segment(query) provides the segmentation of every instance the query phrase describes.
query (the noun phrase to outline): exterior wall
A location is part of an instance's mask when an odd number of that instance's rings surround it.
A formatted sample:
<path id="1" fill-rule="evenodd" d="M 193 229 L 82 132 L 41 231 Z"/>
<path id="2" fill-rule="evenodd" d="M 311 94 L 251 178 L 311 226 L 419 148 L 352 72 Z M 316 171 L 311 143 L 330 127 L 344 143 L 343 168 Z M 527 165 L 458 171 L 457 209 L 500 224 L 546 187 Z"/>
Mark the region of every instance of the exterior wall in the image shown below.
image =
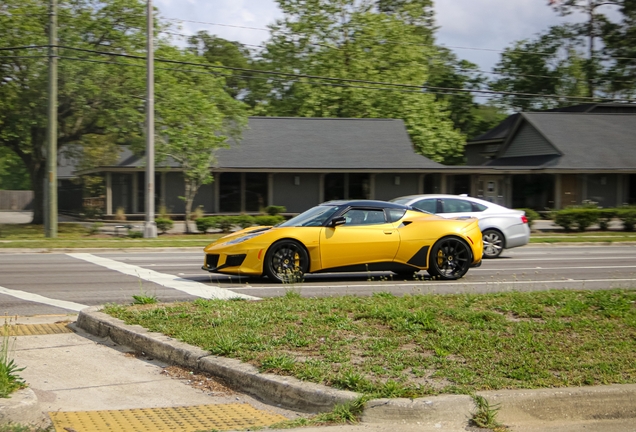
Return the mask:
<path id="1" fill-rule="evenodd" d="M 192 209 L 202 206 L 204 213 L 214 213 L 214 182 L 204 185 L 200 187 L 194 199 Z M 184 208 L 185 210 L 185 202 L 182 200 L 178 200 L 183 203 Z M 184 192 L 183 190 L 180 195 L 182 196 Z"/>
<path id="2" fill-rule="evenodd" d="M 320 203 L 320 174 L 308 173 L 296 173 L 290 174 L 282 173 L 278 173 L 273 176 L 274 187 L 273 185 L 273 202 L 268 204 L 286 207 L 287 212 L 294 213 L 300 213 Z M 298 177 L 298 184 L 296 184 L 295 177 Z"/>
<path id="3" fill-rule="evenodd" d="M 587 176 L 587 190 L 586 199 L 596 202 L 602 207 L 615 207 L 619 201 L 618 194 L 618 176 L 614 174 L 596 174 Z"/>
<path id="4" fill-rule="evenodd" d="M 420 174 L 377 174 L 375 177 L 375 195 L 372 199 L 383 200 L 390 200 L 398 197 L 407 195 L 418 194 L 420 189 L 419 190 Z"/>

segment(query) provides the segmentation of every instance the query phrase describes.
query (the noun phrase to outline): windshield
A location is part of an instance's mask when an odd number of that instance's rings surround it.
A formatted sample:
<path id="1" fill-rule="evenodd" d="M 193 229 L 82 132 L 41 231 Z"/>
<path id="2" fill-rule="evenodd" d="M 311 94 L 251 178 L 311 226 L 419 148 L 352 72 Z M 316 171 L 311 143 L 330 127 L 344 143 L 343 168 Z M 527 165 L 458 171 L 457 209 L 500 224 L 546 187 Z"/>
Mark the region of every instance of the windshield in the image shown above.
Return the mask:
<path id="1" fill-rule="evenodd" d="M 321 205 L 312 208 L 289 220 L 277 225 L 280 227 L 290 227 L 313 226 L 321 226 L 335 213 L 343 207 L 341 206 L 331 206 Z"/>

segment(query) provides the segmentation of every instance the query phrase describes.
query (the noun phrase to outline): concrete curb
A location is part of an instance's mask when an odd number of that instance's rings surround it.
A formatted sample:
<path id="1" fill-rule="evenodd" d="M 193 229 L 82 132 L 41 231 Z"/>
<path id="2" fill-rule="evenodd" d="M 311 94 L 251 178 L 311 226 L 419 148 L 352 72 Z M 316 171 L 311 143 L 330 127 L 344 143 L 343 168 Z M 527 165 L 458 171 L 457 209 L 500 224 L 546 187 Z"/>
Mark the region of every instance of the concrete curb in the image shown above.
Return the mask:
<path id="1" fill-rule="evenodd" d="M 143 352 L 163 361 L 206 372 L 224 379 L 230 385 L 267 403 L 305 412 L 329 412 L 335 405 L 350 402 L 362 396 L 354 392 L 337 390 L 325 386 L 304 382 L 293 378 L 261 373 L 254 367 L 236 360 L 215 356 L 204 350 L 178 341 L 159 333 L 154 333 L 136 325 L 128 325 L 117 319 L 99 311 L 102 307 L 91 307 L 80 311 L 76 325 L 85 331 L 99 337 L 110 337 L 114 342 Z M 486 391 L 476 393 L 488 401 L 492 407 L 499 407 L 497 420 L 504 424 L 516 424 L 565 421 L 636 418 L 636 384 L 588 387 L 551 389 Z M 474 403 L 471 397 L 466 395 L 442 395 L 415 399 L 378 399 L 367 402 L 361 420 L 366 423 L 414 423 L 446 428 L 465 426 L 475 411 Z"/>
<path id="2" fill-rule="evenodd" d="M 43 412 L 41 412 L 38 399 L 35 393 L 29 388 L 25 388 L 12 393 L 9 399 L 0 398 L 0 425 L 13 423 L 25 425 L 45 424 L 47 418 Z"/>

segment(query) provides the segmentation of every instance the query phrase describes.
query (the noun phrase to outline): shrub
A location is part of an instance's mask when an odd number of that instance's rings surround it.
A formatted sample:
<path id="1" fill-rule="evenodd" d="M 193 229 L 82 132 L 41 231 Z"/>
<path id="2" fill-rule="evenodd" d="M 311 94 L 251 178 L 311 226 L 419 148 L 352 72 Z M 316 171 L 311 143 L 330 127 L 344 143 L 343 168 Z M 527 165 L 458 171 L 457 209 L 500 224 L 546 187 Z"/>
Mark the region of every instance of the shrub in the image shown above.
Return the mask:
<path id="1" fill-rule="evenodd" d="M 617 216 L 617 209 L 598 209 L 599 214 L 598 219 L 599 228 L 604 231 L 608 230 L 610 221 Z"/>
<path id="2" fill-rule="evenodd" d="M 211 217 L 201 217 L 196 219 L 195 222 L 198 231 L 205 233 L 210 229 L 212 228 L 216 228 L 216 217 L 209 216 Z"/>
<path id="3" fill-rule="evenodd" d="M 285 206 L 280 206 L 270 205 L 272 206 L 267 206 L 264 210 L 264 211 L 267 215 L 274 216 L 287 211 Z"/>
<path id="4" fill-rule="evenodd" d="M 251 226 L 254 225 L 254 217 L 249 215 L 240 215 L 232 218 L 233 224 L 240 226 L 242 228 L 246 228 Z"/>
<path id="5" fill-rule="evenodd" d="M 0 398 L 8 398 L 10 394 L 19 389 L 27 386 L 23 379 L 19 376 L 19 372 L 23 371 L 25 367 L 18 368 L 14 360 L 10 358 L 10 352 L 12 345 L 10 342 L 10 327 L 9 323 L 5 318 L 5 323 L 1 329 L 0 336 Z"/>
<path id="6" fill-rule="evenodd" d="M 88 232 L 89 235 L 93 235 L 98 234 L 100 229 L 103 225 L 103 222 L 95 222 L 89 227 Z"/>
<path id="7" fill-rule="evenodd" d="M 134 230 L 129 230 L 127 236 L 127 237 L 132 238 L 143 238 L 144 233 L 142 231 Z"/>
<path id="8" fill-rule="evenodd" d="M 599 216 L 599 211 L 597 208 L 587 207 L 583 208 L 579 207 L 580 208 L 568 208 L 554 212 L 554 222 L 569 232 L 574 226 L 580 231 L 584 231 L 592 225 L 598 222 Z"/>
<path id="9" fill-rule="evenodd" d="M 161 233 L 165 233 L 170 230 L 173 226 L 174 224 L 172 220 L 168 218 L 160 217 L 155 220 L 157 228 Z"/>
<path id="10" fill-rule="evenodd" d="M 630 232 L 634 231 L 634 228 L 636 224 L 636 207 L 625 207 L 617 210 L 617 216 L 623 223 L 623 230 Z"/>
<path id="11" fill-rule="evenodd" d="M 192 210 L 191 214 L 190 219 L 195 221 L 200 218 L 204 217 L 203 205 L 202 207 L 201 205 Z"/>
<path id="12" fill-rule="evenodd" d="M 230 232 L 232 227 L 233 227 L 234 223 L 233 217 L 229 216 L 217 216 L 216 218 L 215 216 L 216 222 L 215 227 L 219 229 L 224 233 Z"/>
<path id="13" fill-rule="evenodd" d="M 285 219 L 283 216 L 279 215 L 261 215 L 259 216 L 255 216 L 254 219 L 255 224 L 261 226 L 273 226 L 279 223 L 284 221 Z"/>
<path id="14" fill-rule="evenodd" d="M 82 211 L 84 219 L 101 219 L 104 213 L 103 209 L 101 207 L 91 206 L 85 206 Z"/>
<path id="15" fill-rule="evenodd" d="M 532 209 L 526 208 L 521 208 L 516 210 L 519 210 L 524 211 L 527 218 L 529 227 L 532 228 L 533 224 L 535 220 L 541 219 L 541 217 L 539 213 Z"/>

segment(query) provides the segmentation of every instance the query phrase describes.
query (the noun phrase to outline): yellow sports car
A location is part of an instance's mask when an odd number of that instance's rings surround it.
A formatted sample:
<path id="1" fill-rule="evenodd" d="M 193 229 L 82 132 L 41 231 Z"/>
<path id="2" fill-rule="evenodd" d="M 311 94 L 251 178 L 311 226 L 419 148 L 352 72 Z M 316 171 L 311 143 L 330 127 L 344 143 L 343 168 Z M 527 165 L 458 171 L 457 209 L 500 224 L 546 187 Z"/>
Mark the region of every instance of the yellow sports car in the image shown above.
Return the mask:
<path id="1" fill-rule="evenodd" d="M 265 276 L 276 282 L 298 281 L 306 273 L 354 271 L 391 271 L 402 276 L 411 276 L 421 270 L 426 270 L 432 277 L 449 280 L 459 279 L 472 267 L 480 266 L 483 253 L 482 235 L 476 219 L 447 219 L 404 205 L 382 201 L 364 200 L 328 201 L 274 227 L 251 227 L 220 238 L 206 247 L 203 270 L 232 275 Z"/>

